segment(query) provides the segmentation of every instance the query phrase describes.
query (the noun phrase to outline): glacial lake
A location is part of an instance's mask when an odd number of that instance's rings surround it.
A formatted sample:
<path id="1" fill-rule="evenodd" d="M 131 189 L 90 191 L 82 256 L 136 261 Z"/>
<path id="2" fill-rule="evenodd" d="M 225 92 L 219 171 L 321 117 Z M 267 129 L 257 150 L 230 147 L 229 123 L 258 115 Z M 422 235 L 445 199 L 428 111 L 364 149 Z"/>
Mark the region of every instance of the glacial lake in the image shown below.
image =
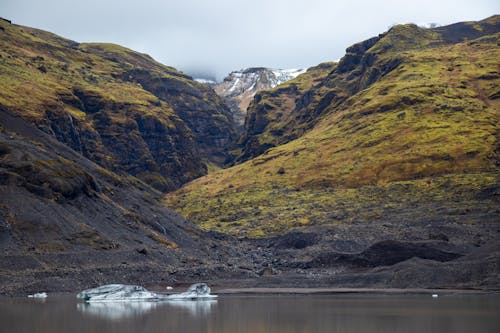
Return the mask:
<path id="1" fill-rule="evenodd" d="M 429 295 L 311 295 L 247 296 L 223 295 L 216 301 L 185 301 L 154 303 L 114 303 L 86 304 L 69 295 L 53 296 L 49 295 L 47 299 L 12 298 L 0 297 L 0 332 L 18 333 L 23 332 L 77 333 L 82 332 L 165 332 L 180 333 L 184 332 L 237 333 L 321 333 L 325 332 L 332 333 L 388 333 L 392 332 L 405 333 L 443 333 L 447 332 L 464 333 L 500 332 L 500 295 L 444 295 L 434 299 Z"/>

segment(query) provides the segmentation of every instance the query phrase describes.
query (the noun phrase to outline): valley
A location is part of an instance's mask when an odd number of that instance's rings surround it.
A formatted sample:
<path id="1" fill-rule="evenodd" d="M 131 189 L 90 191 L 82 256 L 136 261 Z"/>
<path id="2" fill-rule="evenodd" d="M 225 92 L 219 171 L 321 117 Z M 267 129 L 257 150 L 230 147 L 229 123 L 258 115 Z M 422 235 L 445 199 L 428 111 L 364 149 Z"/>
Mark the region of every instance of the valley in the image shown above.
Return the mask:
<path id="1" fill-rule="evenodd" d="M 101 43 L 78 43 L 50 33 L 0 19 L 0 294 L 16 295 L 41 291 L 72 291 L 107 283 L 133 283 L 155 287 L 203 281 L 216 286 L 260 287 L 444 288 L 497 290 L 500 252 L 499 100 L 500 74 L 499 62 L 500 16 L 426 29 L 412 24 L 392 26 L 388 31 L 349 47 L 339 62 L 324 62 L 308 69 L 277 72 L 260 67 L 234 72 L 213 88 L 144 54 L 116 45 Z"/>

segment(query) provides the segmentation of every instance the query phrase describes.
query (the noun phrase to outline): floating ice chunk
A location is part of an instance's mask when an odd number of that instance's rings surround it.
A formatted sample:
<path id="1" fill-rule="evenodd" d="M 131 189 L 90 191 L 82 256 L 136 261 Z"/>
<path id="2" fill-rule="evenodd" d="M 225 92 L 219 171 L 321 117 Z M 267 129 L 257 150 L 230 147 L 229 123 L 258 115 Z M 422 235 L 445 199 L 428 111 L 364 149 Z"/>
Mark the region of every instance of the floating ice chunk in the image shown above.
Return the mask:
<path id="1" fill-rule="evenodd" d="M 198 283 L 190 286 L 187 291 L 182 293 L 170 295 L 166 297 L 166 300 L 191 300 L 212 299 L 217 298 L 217 295 L 210 295 L 211 290 L 206 283 Z"/>
<path id="2" fill-rule="evenodd" d="M 124 302 L 133 301 L 158 301 L 159 295 L 151 292 L 141 286 L 133 285 L 111 284 L 110 285 L 106 285 L 95 288 L 85 290 L 77 294 L 77 298 L 83 299 L 88 302 L 119 302 L 126 301 Z"/>
<path id="3" fill-rule="evenodd" d="M 204 283 L 200 283 L 191 285 L 187 291 L 179 294 L 167 295 L 151 292 L 141 286 L 133 285 L 111 284 L 85 290 L 77 294 L 77 298 L 83 299 L 85 301 L 90 303 L 97 302 L 131 302 L 144 301 L 148 302 L 178 300 L 203 300 L 216 298 L 218 296 L 210 294 L 210 288 Z"/>
<path id="4" fill-rule="evenodd" d="M 47 296 L 48 296 L 46 292 L 40 292 L 42 293 L 37 293 L 29 295 L 27 296 L 30 298 L 41 298 L 39 299 L 47 298 Z"/>

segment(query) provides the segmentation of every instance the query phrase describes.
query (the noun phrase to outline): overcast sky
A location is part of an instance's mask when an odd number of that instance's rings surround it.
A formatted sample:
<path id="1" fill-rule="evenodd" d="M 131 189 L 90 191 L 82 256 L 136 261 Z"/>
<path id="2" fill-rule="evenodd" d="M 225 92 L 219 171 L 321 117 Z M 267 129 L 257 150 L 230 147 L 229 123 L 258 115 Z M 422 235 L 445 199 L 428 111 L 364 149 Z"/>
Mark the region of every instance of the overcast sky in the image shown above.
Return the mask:
<path id="1" fill-rule="evenodd" d="M 195 76 L 199 73 L 216 76 L 220 80 L 230 71 L 248 67 L 260 66 L 276 68 L 304 68 L 326 61 L 336 60 L 343 56 L 347 46 L 385 31 L 394 23 L 437 23 L 444 25 L 460 21 L 479 20 L 500 12 L 500 0 L 372 0 L 208 0 L 80 0 L 76 1 L 60 0 L 0 0 L 0 16 L 9 19 L 14 23 L 47 30 L 79 42 L 113 42 L 149 54 L 162 63 L 173 66 Z"/>

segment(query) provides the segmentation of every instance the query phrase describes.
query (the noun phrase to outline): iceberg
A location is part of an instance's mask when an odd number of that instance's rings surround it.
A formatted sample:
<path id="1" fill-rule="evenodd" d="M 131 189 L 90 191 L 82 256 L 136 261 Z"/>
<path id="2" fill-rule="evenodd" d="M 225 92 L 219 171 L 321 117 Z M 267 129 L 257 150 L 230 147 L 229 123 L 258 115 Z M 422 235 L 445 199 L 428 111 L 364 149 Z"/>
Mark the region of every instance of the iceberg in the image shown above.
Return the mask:
<path id="1" fill-rule="evenodd" d="M 169 300 L 201 300 L 205 299 L 208 300 L 217 298 L 217 295 L 210 295 L 211 290 L 206 283 L 198 283 L 190 286 L 187 291 L 182 293 L 169 295 L 164 299 Z"/>
<path id="2" fill-rule="evenodd" d="M 147 289 L 141 286 L 133 285 L 111 284 L 85 290 L 77 294 L 77 298 L 81 299 L 88 303 L 101 302 L 148 302 L 190 300 L 212 300 L 218 297 L 215 295 L 210 295 L 211 289 L 204 283 L 198 283 L 190 286 L 187 291 L 182 293 L 169 295 L 161 294 L 148 291 Z"/>
<path id="3" fill-rule="evenodd" d="M 82 299 L 87 302 L 109 302 L 132 301 L 155 301 L 158 299 L 158 295 L 149 291 L 141 286 L 133 285 L 111 284 L 85 290 L 77 294 L 77 298 Z"/>

